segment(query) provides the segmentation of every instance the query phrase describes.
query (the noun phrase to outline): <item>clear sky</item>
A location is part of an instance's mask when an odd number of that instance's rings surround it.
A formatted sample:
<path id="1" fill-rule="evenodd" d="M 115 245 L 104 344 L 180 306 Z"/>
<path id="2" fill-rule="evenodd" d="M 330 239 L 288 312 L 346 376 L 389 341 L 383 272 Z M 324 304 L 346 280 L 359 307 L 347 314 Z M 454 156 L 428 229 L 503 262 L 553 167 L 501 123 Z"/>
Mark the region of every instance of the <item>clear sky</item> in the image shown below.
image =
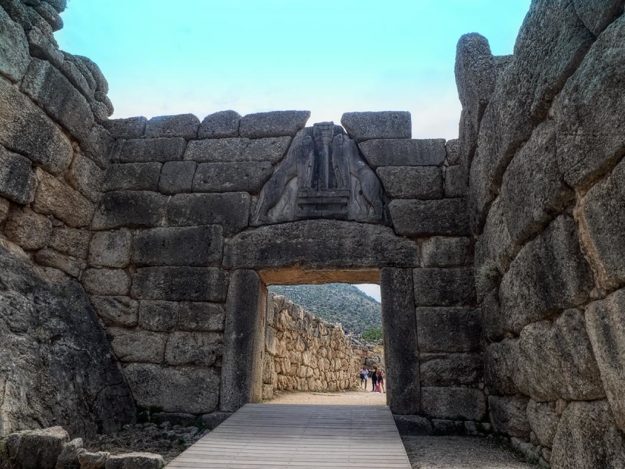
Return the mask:
<path id="1" fill-rule="evenodd" d="M 267 110 L 301 109 L 313 111 L 309 123 L 327 120 L 339 121 L 343 112 L 370 110 L 410 110 L 413 118 L 413 136 L 417 138 L 456 137 L 460 109 L 453 74 L 456 41 L 465 32 L 479 32 L 487 37 L 495 54 L 511 54 L 516 35 L 531 0 L 141 0 L 70 0 L 63 17 L 66 26 L 55 36 L 64 50 L 89 57 L 99 64 L 110 84 L 110 96 L 115 106 L 115 117 L 146 116 L 191 112 L 201 117 L 218 110 L 233 109 L 242 114 Z"/>

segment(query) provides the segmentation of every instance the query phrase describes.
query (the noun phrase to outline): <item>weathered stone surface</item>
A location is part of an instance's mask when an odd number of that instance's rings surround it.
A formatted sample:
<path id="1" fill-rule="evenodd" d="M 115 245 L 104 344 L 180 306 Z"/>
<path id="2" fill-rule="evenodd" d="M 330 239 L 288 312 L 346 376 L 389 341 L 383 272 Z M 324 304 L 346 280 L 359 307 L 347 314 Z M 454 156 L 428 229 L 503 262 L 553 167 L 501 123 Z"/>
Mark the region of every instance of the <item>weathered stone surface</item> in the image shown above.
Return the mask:
<path id="1" fill-rule="evenodd" d="M 460 143 L 460 139 L 452 139 L 447 141 L 445 145 L 447 157 L 447 162 L 450 166 L 459 165 L 461 164 Z"/>
<path id="2" fill-rule="evenodd" d="M 74 136 L 80 140 L 87 139 L 91 128 L 94 124 L 94 118 L 89 104 L 83 95 L 57 70 L 48 62 L 37 59 L 33 59 L 30 64 L 21 86 L 22 90 L 45 109 L 52 117 L 59 122 Z"/>
<path id="3" fill-rule="evenodd" d="M 49 24 L 53 31 L 57 31 L 63 28 L 63 21 L 56 10 L 48 3 L 43 2 L 38 5 L 34 7 L 35 11 Z"/>
<path id="4" fill-rule="evenodd" d="M 242 192 L 259 193 L 263 185 L 269 178 L 273 172 L 273 166 L 268 162 L 259 162 L 254 164 L 246 163 L 199 163 L 193 179 L 193 191 L 198 192 Z"/>
<path id="5" fill-rule="evenodd" d="M 490 395 L 488 398 L 488 402 L 490 418 L 493 428 L 496 432 L 503 433 L 513 437 L 528 439 L 530 432 L 530 428 L 527 417 L 526 410 L 528 401 L 527 397 L 519 396 L 509 396 L 503 397 Z"/>
<path id="6" fill-rule="evenodd" d="M 86 267 L 86 263 L 83 259 L 79 259 L 58 252 L 53 249 L 46 248 L 36 252 L 34 259 L 40 265 L 56 268 L 75 278 L 79 278 L 82 272 Z"/>
<path id="7" fill-rule="evenodd" d="M 388 227 L 350 222 L 323 220 L 311 220 L 261 227 L 241 233 L 226 243 L 224 255 L 224 265 L 234 268 L 265 268 L 304 265 L 308 268 L 323 267 L 381 267 L 385 266 L 406 267 L 415 266 L 418 262 L 417 243 L 395 236 Z"/>
<path id="8" fill-rule="evenodd" d="M 111 454 L 107 452 L 100 451 L 96 452 L 85 452 L 79 455 L 78 458 L 80 465 L 80 469 L 105 469 L 106 462 L 110 455 Z"/>
<path id="9" fill-rule="evenodd" d="M 591 303 L 586 309 L 586 326 L 601 376 L 602 382 L 616 422 L 621 431 L 625 431 L 625 403 L 623 399 L 623 391 L 625 384 L 625 319 L 623 315 L 625 304 L 625 290 L 619 290 L 608 297 L 604 300 Z"/>
<path id="10" fill-rule="evenodd" d="M 5 79 L 0 78 L 0 142 L 8 149 L 24 155 L 47 170 L 54 174 L 58 174 L 67 168 L 70 163 L 72 155 L 72 147 L 70 142 L 57 125 L 52 122 L 43 111 L 36 106 Z"/>
<path id="11" fill-rule="evenodd" d="M 153 364 L 130 364 L 123 369 L 137 403 L 140 407 L 157 407 L 167 412 L 184 412 L 196 414 L 213 412 L 216 408 L 219 398 L 220 377 L 217 370 L 194 367 L 163 367 Z"/>
<path id="12" fill-rule="evenodd" d="M 123 226 L 130 227 L 149 227 L 159 225 L 165 217 L 165 212 L 167 204 L 168 198 L 157 193 L 145 191 L 137 192 L 130 192 L 120 191 L 105 194 L 93 218 L 92 228 L 96 230 L 110 229 Z"/>
<path id="13" fill-rule="evenodd" d="M 147 123 L 145 130 L 145 137 L 182 137 L 187 139 L 196 138 L 200 122 L 198 118 L 192 114 L 179 114 L 181 115 L 160 116 L 151 118 Z"/>
<path id="14" fill-rule="evenodd" d="M 448 268 L 444 269 L 432 268 L 414 269 L 414 283 L 416 306 L 438 306 L 471 305 L 475 302 L 475 298 L 473 272 L 473 268 Z"/>
<path id="15" fill-rule="evenodd" d="M 105 169 L 109 166 L 114 148 L 115 148 L 115 142 L 107 130 L 103 127 L 99 125 L 94 125 L 91 130 L 87 139 L 80 142 L 80 147 L 86 156 L 96 163 L 100 168 Z"/>
<path id="16" fill-rule="evenodd" d="M 178 320 L 178 329 L 188 331 L 209 331 L 218 332 L 224 330 L 224 323 L 225 313 L 222 305 L 209 303 L 199 303 L 186 302 L 179 303 Z"/>
<path id="17" fill-rule="evenodd" d="M 24 76 L 30 59 L 27 39 L 23 29 L 11 19 L 4 9 L 0 8 L 0 72 L 16 83 Z"/>
<path id="18" fill-rule="evenodd" d="M 134 404 L 116 364 L 111 355 L 110 347 L 85 293 L 78 283 L 60 275 L 52 282 L 41 277 L 28 261 L 18 258 L 0 247 L 0 281 L 3 287 L 0 293 L 0 340 L 3 344 L 0 350 L 0 378 L 4 391 L 0 398 L 0 434 L 4 435 L 22 429 L 61 424 L 71 433 L 92 436 L 97 430 L 113 431 L 134 418 Z"/>
<path id="19" fill-rule="evenodd" d="M 237 112 L 230 110 L 213 113 L 204 118 L 198 130 L 198 138 L 202 139 L 207 138 L 214 138 L 235 137 L 239 135 L 239 124 L 241 117 Z"/>
<path id="20" fill-rule="evenodd" d="M 478 383 L 482 376 L 482 371 L 483 365 L 481 356 L 478 354 L 465 353 L 437 354 L 428 354 L 420 353 L 420 380 L 422 386 L 435 387 L 462 385 L 473 385 Z"/>
<path id="21" fill-rule="evenodd" d="M 187 149 L 184 155 L 184 160 L 192 160 L 200 162 L 224 163 L 245 162 L 265 162 L 276 163 L 282 159 L 288 150 L 291 141 L 291 137 L 271 137 L 269 138 L 250 139 L 246 138 L 228 138 L 201 140 L 189 142 Z"/>
<path id="22" fill-rule="evenodd" d="M 416 415 L 393 415 L 394 420 L 398 430 L 402 436 L 405 435 L 413 435 L 417 436 L 424 435 L 431 435 L 433 432 L 432 424 L 427 418 Z"/>
<path id="23" fill-rule="evenodd" d="M 527 417 L 531 428 L 541 445 L 551 448 L 557 429 L 559 418 L 560 418 L 556 411 L 554 402 L 538 402 L 530 400 L 527 406 Z"/>
<path id="24" fill-rule="evenodd" d="M 139 139 L 131 139 L 122 141 L 116 155 L 115 159 L 121 162 L 163 162 L 181 159 L 186 146 L 186 141 L 181 137 L 163 137 L 159 138 Z"/>
<path id="25" fill-rule="evenodd" d="M 33 250 L 43 248 L 48 244 L 52 231 L 52 224 L 48 217 L 39 214 L 26 207 L 22 208 L 14 208 L 9 213 L 8 219 L 5 226 L 4 233 L 7 237 L 23 248 L 29 250 Z"/>
<path id="26" fill-rule="evenodd" d="M 609 176 L 591 188 L 581 202 L 580 231 L 581 239 L 593 268 L 596 280 L 603 289 L 610 290 L 615 288 L 625 282 L 625 234 L 619 228 L 625 221 L 625 188 L 622 181 L 625 176 L 625 161 L 621 161 Z"/>
<path id="27" fill-rule="evenodd" d="M 436 418 L 451 419 L 481 420 L 484 416 L 486 411 L 486 403 L 483 393 L 478 389 L 459 387 L 422 387 L 421 391 L 422 397 L 422 411 L 428 416 Z"/>
<path id="28" fill-rule="evenodd" d="M 481 332 L 479 311 L 473 309 L 457 308 L 418 308 L 416 310 L 418 340 L 420 352 L 470 352 L 479 350 Z M 415 296 L 419 293 L 415 287 Z"/>
<path id="29" fill-rule="evenodd" d="M 460 165 L 453 166 L 445 167 L 444 178 L 444 189 L 445 197 L 463 197 L 467 195 L 468 187 L 468 177 L 466 169 Z"/>
<path id="30" fill-rule="evenodd" d="M 43 32 L 37 27 L 33 27 L 27 32 L 30 56 L 46 60 L 47 60 L 55 66 L 60 69 L 63 65 L 65 59 L 63 53 L 58 48 L 54 39 L 47 34 Z M 12 2 L 15 6 L 15 1 Z"/>
<path id="31" fill-rule="evenodd" d="M 514 395 L 518 392 L 514 381 L 515 377 L 518 373 L 519 359 L 518 344 L 518 339 L 506 339 L 497 343 L 493 343 L 487 346 L 484 353 L 484 382 L 491 394 L 506 395 Z"/>
<path id="32" fill-rule="evenodd" d="M 172 330 L 177 326 L 179 319 L 179 302 L 141 300 L 139 308 L 139 326 L 144 329 L 163 332 Z"/>
<path id="33" fill-rule="evenodd" d="M 551 462 L 553 468 L 616 468 L 625 466 L 625 437 L 618 431 L 613 422 L 607 401 L 594 401 L 592 402 L 573 402 L 569 404 L 563 413 L 553 443 Z"/>
<path id="34" fill-rule="evenodd" d="M 374 167 L 385 166 L 437 166 L 442 164 L 446 156 L 445 143 L 445 139 L 377 139 L 363 142 L 359 144 L 359 148 L 370 166 Z"/>
<path id="35" fill-rule="evenodd" d="M 281 136 L 294 136 L 299 130 L 303 128 L 310 116 L 310 111 L 278 111 L 274 112 L 268 112 L 249 114 L 240 119 L 239 130 L 239 134 L 243 137 L 257 138 Z"/>
<path id="36" fill-rule="evenodd" d="M 528 325 L 521 331 L 518 351 L 518 372 L 515 376 L 515 383 L 520 391 L 538 401 L 547 401 L 561 398 L 567 400 L 591 400 L 605 397 L 597 364 L 594 358 L 592 348 L 587 334 L 583 315 L 578 310 L 572 309 L 564 312 L 552 325 L 547 320 Z"/>
<path id="37" fill-rule="evenodd" d="M 373 139 L 411 138 L 411 116 L 409 112 L 401 111 L 385 111 L 383 112 L 352 112 L 344 113 L 341 119 L 341 123 L 351 138 L 359 141 Z"/>
<path id="38" fill-rule="evenodd" d="M 587 2 L 583 0 L 574 0 L 573 3 L 576 12 L 584 24 L 593 34 L 597 36 L 616 18 L 623 13 L 623 0 L 596 0 L 592 2 Z"/>
<path id="39" fill-rule="evenodd" d="M 518 153 L 508 167 L 503 177 L 500 200 L 505 217 L 507 227 L 513 242 L 521 244 L 528 238 L 540 231 L 543 226 L 549 222 L 553 215 L 561 212 L 574 198 L 574 193 L 561 179 L 556 158 L 556 137 L 553 124 L 549 120 L 536 129 L 529 140 Z"/>
<path id="40" fill-rule="evenodd" d="M 417 324 L 415 320 L 412 271 L 408 269 L 387 269 L 381 270 L 381 290 L 384 294 L 382 312 L 385 335 L 385 361 L 388 365 L 386 370 L 387 378 L 387 398 L 390 409 L 395 414 L 414 414 L 419 411 L 420 393 Z"/>
<path id="41" fill-rule="evenodd" d="M 124 270 L 118 269 L 93 269 L 86 270 L 83 276 L 82 281 L 85 288 L 88 292 L 97 295 L 125 295 L 129 292 L 130 286 L 130 278 Z"/>
<path id="42" fill-rule="evenodd" d="M 95 202 L 99 201 L 101 197 L 102 185 L 106 173 L 95 162 L 79 153 L 76 153 L 69 169 L 66 175 L 67 181 L 77 190 L 91 201 Z"/>
<path id="43" fill-rule="evenodd" d="M 386 192 L 390 197 L 395 198 L 430 199 L 437 199 L 443 197 L 443 186 L 442 173 L 440 168 L 432 167 L 420 167 L 391 166 L 378 168 L 376 172 L 382 183 Z"/>
<path id="44" fill-rule="evenodd" d="M 167 340 L 167 335 L 148 331 L 136 330 L 131 330 L 113 327 L 109 327 L 106 332 L 111 338 L 111 346 L 117 358 L 123 362 L 154 363 L 162 363 L 164 359 L 165 347 Z"/>
<path id="45" fill-rule="evenodd" d="M 173 196 L 169 203 L 167 210 L 167 218 L 171 226 L 182 226 L 212 224 L 222 224 L 225 236 L 240 231 L 248 225 L 250 201 L 250 196 L 246 193 L 230 193 L 228 194 L 181 194 Z"/>
<path id="46" fill-rule="evenodd" d="M 92 295 L 90 299 L 99 317 L 105 325 L 110 326 L 132 327 L 137 325 L 138 321 L 138 312 L 139 302 L 128 297 L 124 296 L 94 296 Z"/>
<path id="47" fill-rule="evenodd" d="M 158 187 L 162 163 L 152 162 L 150 163 L 138 163 L 116 164 L 112 165 L 108 170 L 104 187 L 106 191 L 131 190 L 135 190 L 156 191 Z"/>
<path id="48" fill-rule="evenodd" d="M 147 118 L 141 116 L 136 117 L 108 120 L 105 124 L 106 128 L 114 138 L 125 139 L 132 139 L 142 137 L 146 128 Z"/>
<path id="49" fill-rule="evenodd" d="M 210 430 L 214 429 L 233 414 L 229 412 L 225 412 L 217 411 L 209 414 L 201 415 L 201 421 L 204 426 Z"/>
<path id="50" fill-rule="evenodd" d="M 213 366 L 218 358 L 222 355 L 223 349 L 223 338 L 221 333 L 211 332 L 174 332 L 170 336 L 167 342 L 167 347 L 165 353 L 165 360 L 167 364 L 177 366 L 184 365 Z"/>
<path id="51" fill-rule="evenodd" d="M 148 267 L 139 268 L 133 276 L 131 297 L 141 299 L 167 300 L 174 301 L 214 301 L 221 302 L 225 300 L 227 284 L 227 279 L 224 271 L 216 268 L 186 267 Z"/>
<path id="52" fill-rule="evenodd" d="M 6 441 L 6 448 L 8 453 L 9 459 L 13 461 L 17 467 L 26 468 L 54 469 L 58 458 L 62 451 L 65 444 L 69 442 L 69 436 L 66 430 L 59 426 L 38 430 L 29 430 L 13 434 L 8 437 Z"/>
<path id="53" fill-rule="evenodd" d="M 470 238 L 462 237 L 439 237 L 435 236 L 429 238 L 422 243 L 421 247 L 422 265 L 425 267 L 448 267 L 469 265 L 472 261 L 472 243 Z"/>
<path id="54" fill-rule="evenodd" d="M 89 263 L 93 266 L 119 268 L 124 268 L 129 264 L 130 260 L 132 238 L 131 231 L 124 229 L 120 230 L 94 233 L 90 243 L 89 254 Z"/>
<path id="55" fill-rule="evenodd" d="M 163 164 L 158 185 L 158 189 L 161 193 L 168 194 L 173 194 L 185 192 L 191 192 L 193 184 L 193 180 L 197 165 L 197 163 L 193 161 L 171 161 Z"/>
<path id="56" fill-rule="evenodd" d="M 590 270 L 583 257 L 578 243 L 575 222 L 567 215 L 561 215 L 553 221 L 543 233 L 525 245 L 511 265 L 509 270 L 503 277 L 500 291 L 501 307 L 506 313 L 506 325 L 508 329 L 518 333 L 523 327 L 531 322 L 543 319 L 555 311 L 576 306 L 585 302 L 593 285 Z"/>
<path id="57" fill-rule="evenodd" d="M 165 467 L 165 463 L 161 455 L 144 452 L 132 452 L 112 455 L 107 459 L 105 469 L 160 469 Z"/>
<path id="58" fill-rule="evenodd" d="M 463 199 L 419 200 L 403 199 L 405 200 L 393 200 L 388 206 L 395 231 L 400 235 L 411 236 L 445 235 L 450 236 L 462 236 L 468 234 L 468 218 L 466 204 Z"/>
<path id="59" fill-rule="evenodd" d="M 86 452 L 82 438 L 76 438 L 65 444 L 59 456 L 58 457 L 55 469 L 80 469 L 80 465 L 78 457 L 81 453 Z"/>
<path id="60" fill-rule="evenodd" d="M 135 234 L 132 252 L 132 259 L 134 265 L 170 265 L 193 266 L 206 266 L 220 261 L 222 256 L 223 240 L 222 227 L 218 225 L 209 226 L 174 228 L 165 227 L 139 231 Z"/>
<path id="61" fill-rule="evenodd" d="M 52 215 L 61 220 L 71 227 L 77 228 L 89 225 L 94 213 L 94 206 L 89 200 L 64 182 L 41 170 L 37 169 L 36 173 L 38 185 L 33 205 L 33 208 L 40 213 Z"/>
<path id="62" fill-rule="evenodd" d="M 4 222 L 8 216 L 10 209 L 10 202 L 6 199 L 0 197 L 0 224 L 4 223 Z"/>

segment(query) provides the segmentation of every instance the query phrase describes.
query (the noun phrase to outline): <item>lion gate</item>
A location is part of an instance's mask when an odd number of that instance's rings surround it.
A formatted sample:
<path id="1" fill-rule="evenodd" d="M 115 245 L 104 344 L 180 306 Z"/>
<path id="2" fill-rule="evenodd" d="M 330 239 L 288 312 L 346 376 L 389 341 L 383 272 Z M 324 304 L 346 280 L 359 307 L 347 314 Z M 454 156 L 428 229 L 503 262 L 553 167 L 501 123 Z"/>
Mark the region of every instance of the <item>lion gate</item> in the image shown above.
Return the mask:
<path id="1" fill-rule="evenodd" d="M 117 141 L 106 183 L 107 190 L 94 217 L 90 265 L 83 280 L 106 327 L 139 406 L 165 413 L 207 414 L 216 411 L 234 411 L 245 403 L 260 400 L 266 285 L 335 282 L 380 283 L 382 292 L 389 406 L 395 414 L 419 414 L 455 425 L 486 419 L 486 403 L 481 389 L 480 322 L 475 306 L 471 243 L 465 202 L 466 174 L 452 141 L 411 139 L 411 116 L 405 112 L 346 113 L 341 127 L 328 122 L 305 127 L 309 112 L 290 111 L 240 116 L 230 110 L 210 115 L 202 122 L 190 115 L 113 120 L 108 126 Z"/>

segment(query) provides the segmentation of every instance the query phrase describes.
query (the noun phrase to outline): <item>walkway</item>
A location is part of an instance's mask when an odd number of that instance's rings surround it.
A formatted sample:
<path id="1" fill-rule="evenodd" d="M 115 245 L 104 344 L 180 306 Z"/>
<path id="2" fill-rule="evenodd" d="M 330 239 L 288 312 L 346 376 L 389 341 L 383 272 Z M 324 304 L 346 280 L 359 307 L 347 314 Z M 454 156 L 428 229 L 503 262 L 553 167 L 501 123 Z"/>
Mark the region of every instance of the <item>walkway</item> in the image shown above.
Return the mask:
<path id="1" fill-rule="evenodd" d="M 383 405 L 312 405 L 290 404 L 247 404 L 222 424 L 184 452 L 166 467 L 171 468 L 190 468 L 205 469 L 227 468 L 231 469 L 274 468 L 361 468 L 366 467 L 411 469 L 410 463 L 389 409 Z"/>

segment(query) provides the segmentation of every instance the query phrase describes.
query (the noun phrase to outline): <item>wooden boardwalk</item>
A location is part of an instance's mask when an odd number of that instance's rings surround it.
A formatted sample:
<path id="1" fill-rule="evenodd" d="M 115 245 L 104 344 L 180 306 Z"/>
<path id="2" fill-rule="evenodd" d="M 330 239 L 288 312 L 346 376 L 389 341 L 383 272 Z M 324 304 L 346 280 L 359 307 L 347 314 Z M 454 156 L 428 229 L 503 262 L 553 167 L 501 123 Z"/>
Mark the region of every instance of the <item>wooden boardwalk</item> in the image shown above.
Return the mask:
<path id="1" fill-rule="evenodd" d="M 171 468 L 194 468 L 203 469 L 230 468 L 234 469 L 271 468 L 393 468 L 410 469 L 410 463 L 388 406 L 268 404 L 247 404 L 222 424 L 184 452 L 166 467 Z"/>

